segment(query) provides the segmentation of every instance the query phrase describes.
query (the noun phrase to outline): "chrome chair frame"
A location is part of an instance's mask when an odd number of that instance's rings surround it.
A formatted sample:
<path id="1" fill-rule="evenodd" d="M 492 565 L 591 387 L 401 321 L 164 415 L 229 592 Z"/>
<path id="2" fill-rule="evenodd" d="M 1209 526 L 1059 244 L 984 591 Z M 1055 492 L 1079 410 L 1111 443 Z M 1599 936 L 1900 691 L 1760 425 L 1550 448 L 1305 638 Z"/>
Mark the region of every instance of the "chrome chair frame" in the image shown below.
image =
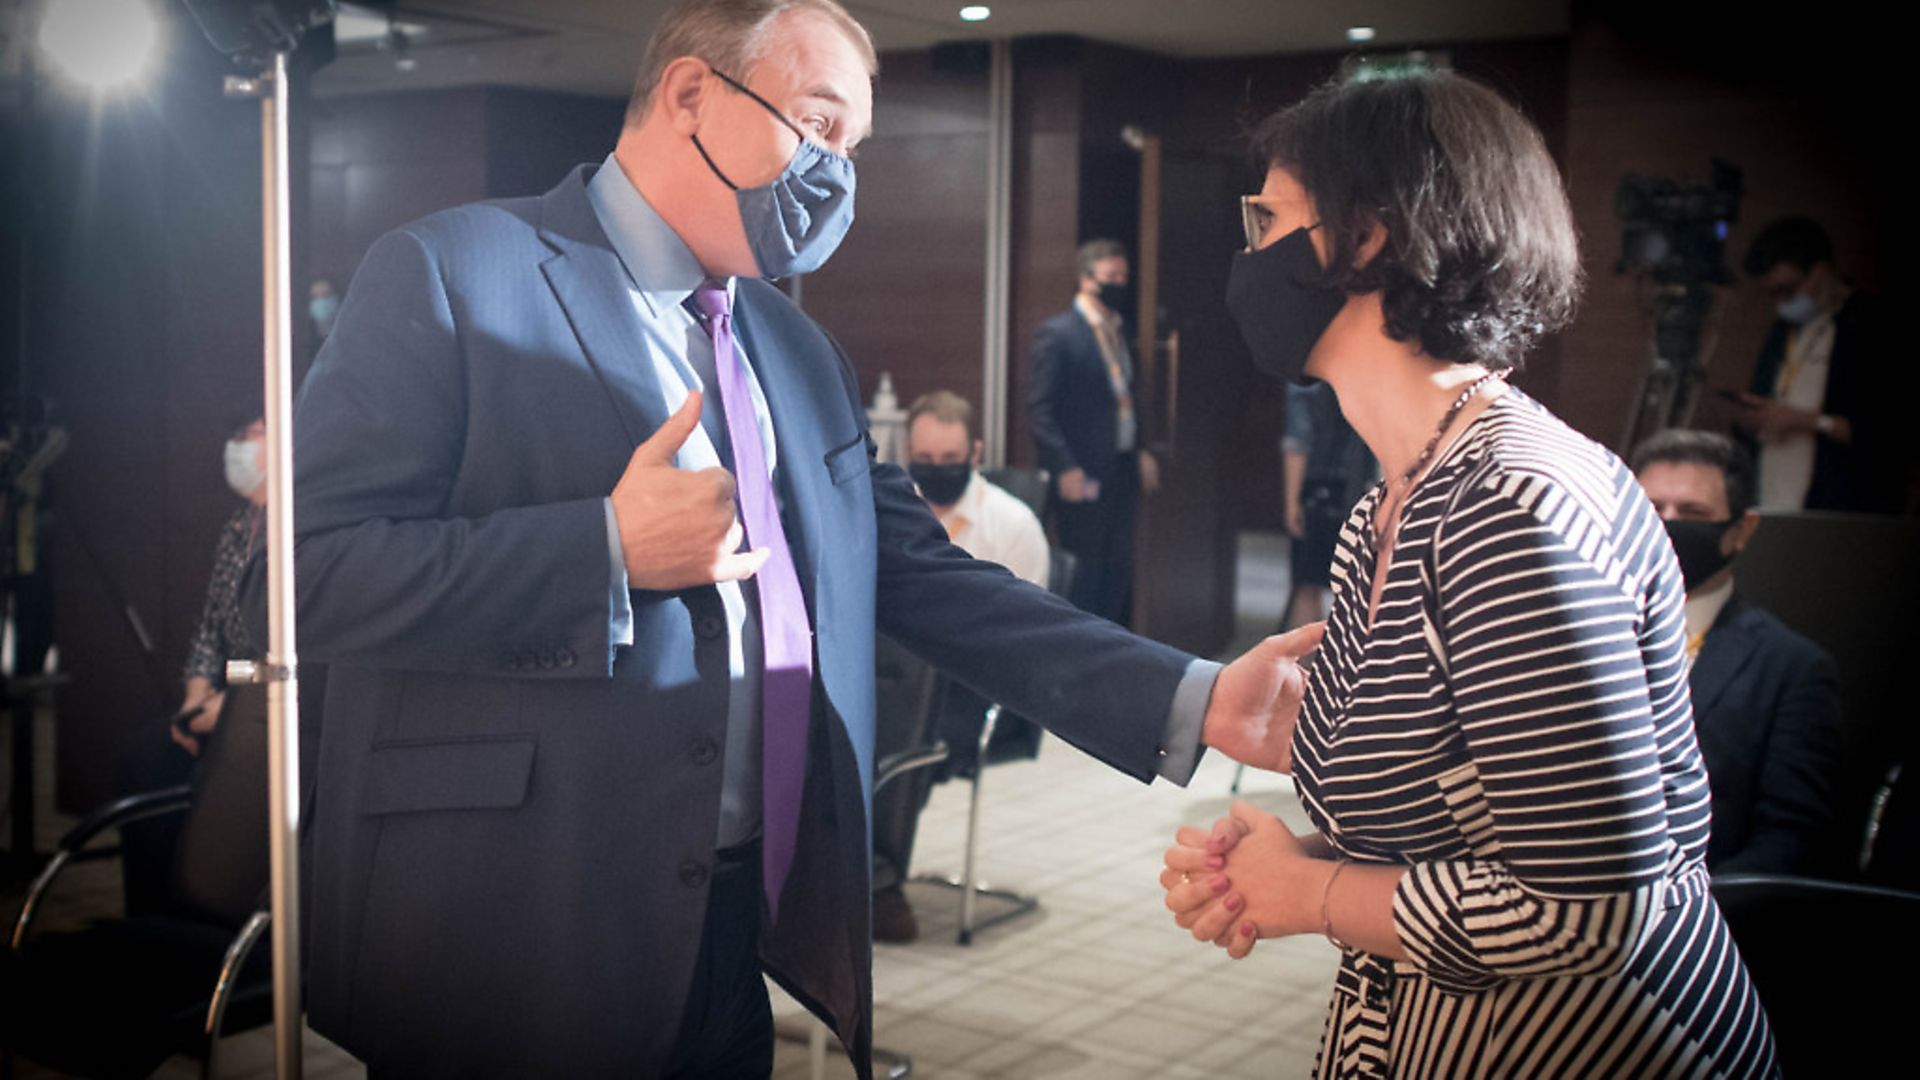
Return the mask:
<path id="1" fill-rule="evenodd" d="M 32 883 L 15 920 L 7 946 L 15 953 L 22 952 L 46 896 L 65 869 L 85 857 L 84 848 L 103 833 L 132 823 L 186 811 L 191 802 L 192 788 L 183 785 L 120 798 L 90 815 L 63 836 L 53 854 Z M 217 1074 L 218 1045 L 229 1005 L 237 988 L 239 974 L 270 923 L 270 912 L 259 909 L 249 918 L 229 944 L 211 996 L 203 1030 L 207 1041 L 201 1069 L 203 1080 L 212 1080 Z M 9 1047 L 0 1066 L 6 1075 L 12 1075 L 12 1053 Z"/>

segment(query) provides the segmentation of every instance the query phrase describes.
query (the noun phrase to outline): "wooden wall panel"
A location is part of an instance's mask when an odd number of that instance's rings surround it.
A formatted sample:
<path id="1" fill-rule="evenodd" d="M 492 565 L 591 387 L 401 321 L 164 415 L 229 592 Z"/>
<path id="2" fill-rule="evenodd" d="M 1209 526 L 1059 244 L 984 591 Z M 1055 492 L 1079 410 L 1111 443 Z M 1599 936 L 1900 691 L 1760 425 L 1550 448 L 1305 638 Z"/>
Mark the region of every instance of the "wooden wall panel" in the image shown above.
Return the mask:
<path id="1" fill-rule="evenodd" d="M 875 133 L 858 148 L 856 223 L 830 263 L 801 282 L 803 306 L 841 340 L 855 366 L 864 398 L 870 400 L 882 373 L 889 372 L 903 407 L 923 392 L 949 388 L 979 405 L 982 392 L 987 131 L 987 78 L 978 70 L 945 70 L 926 52 L 886 55 L 877 89 Z"/>

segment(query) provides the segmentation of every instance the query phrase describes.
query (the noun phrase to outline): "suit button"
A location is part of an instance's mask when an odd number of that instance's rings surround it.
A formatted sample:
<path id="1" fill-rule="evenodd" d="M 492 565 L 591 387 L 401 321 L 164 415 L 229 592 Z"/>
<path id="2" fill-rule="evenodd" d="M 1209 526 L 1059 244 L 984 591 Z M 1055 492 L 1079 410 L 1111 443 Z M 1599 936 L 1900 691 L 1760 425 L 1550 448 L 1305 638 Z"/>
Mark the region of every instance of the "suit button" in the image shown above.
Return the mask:
<path id="1" fill-rule="evenodd" d="M 719 748 L 713 739 L 702 737 L 694 740 L 691 750 L 691 758 L 696 765 L 703 766 L 711 765 L 719 756 Z"/>
<path id="2" fill-rule="evenodd" d="M 574 653 L 567 649 L 563 648 L 555 655 L 559 666 L 562 668 L 570 668 L 576 665 L 577 659 Z"/>
<path id="3" fill-rule="evenodd" d="M 687 860 L 680 865 L 679 872 L 679 877 L 682 883 L 688 887 L 695 888 L 703 886 L 708 880 L 709 872 L 706 865 L 696 860 Z"/>
<path id="4" fill-rule="evenodd" d="M 719 637 L 724 633 L 725 627 L 723 620 L 715 616 L 702 616 L 696 624 L 696 632 L 699 637 L 706 640 L 713 640 Z"/>

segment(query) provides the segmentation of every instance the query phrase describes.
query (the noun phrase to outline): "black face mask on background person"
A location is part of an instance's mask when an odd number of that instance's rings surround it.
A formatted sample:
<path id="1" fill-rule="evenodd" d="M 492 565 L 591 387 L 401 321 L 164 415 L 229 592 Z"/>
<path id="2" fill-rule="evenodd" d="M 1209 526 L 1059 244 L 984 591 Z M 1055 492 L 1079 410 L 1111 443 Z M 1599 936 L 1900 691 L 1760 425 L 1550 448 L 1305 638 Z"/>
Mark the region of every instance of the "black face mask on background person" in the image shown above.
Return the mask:
<path id="1" fill-rule="evenodd" d="M 1300 228 L 1266 247 L 1235 254 L 1225 302 L 1250 350 L 1256 367 L 1268 375 L 1282 380 L 1299 381 L 1311 350 L 1348 300 L 1344 290 L 1328 286 L 1310 237 L 1310 228 Z"/>
<path id="2" fill-rule="evenodd" d="M 1685 590 L 1691 592 L 1732 562 L 1733 556 L 1722 552 L 1721 543 L 1726 532 L 1734 523 L 1732 519 L 1720 521 L 1669 520 L 1664 523 L 1682 572 Z"/>
<path id="3" fill-rule="evenodd" d="M 908 472 L 926 500 L 933 505 L 943 507 L 954 505 L 965 491 L 972 474 L 971 463 L 940 464 L 915 462 L 908 465 Z"/>
<path id="4" fill-rule="evenodd" d="M 1131 312 L 1131 290 L 1126 284 L 1101 283 L 1098 288 L 1098 299 L 1100 303 L 1115 313 L 1124 317 L 1129 316 Z"/>

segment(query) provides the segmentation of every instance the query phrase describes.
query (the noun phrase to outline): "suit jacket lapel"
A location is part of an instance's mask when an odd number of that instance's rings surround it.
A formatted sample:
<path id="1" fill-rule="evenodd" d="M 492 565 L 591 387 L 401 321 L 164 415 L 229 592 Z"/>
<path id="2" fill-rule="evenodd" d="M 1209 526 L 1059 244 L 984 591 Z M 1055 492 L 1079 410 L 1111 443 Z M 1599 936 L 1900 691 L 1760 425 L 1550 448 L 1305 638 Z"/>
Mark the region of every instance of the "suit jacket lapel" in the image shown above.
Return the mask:
<path id="1" fill-rule="evenodd" d="M 1710 630 L 1690 674 L 1691 698 L 1696 721 L 1710 712 L 1754 654 L 1756 641 L 1743 616 L 1745 608 L 1738 596 L 1730 598 Z"/>
<path id="2" fill-rule="evenodd" d="M 541 235 L 558 253 L 541 267 L 595 372 L 606 387 L 630 440 L 637 445 L 651 435 L 667 418 L 664 399 L 627 286 L 627 274 L 592 209 L 584 184 L 589 166 L 582 166 L 543 198 Z"/>

